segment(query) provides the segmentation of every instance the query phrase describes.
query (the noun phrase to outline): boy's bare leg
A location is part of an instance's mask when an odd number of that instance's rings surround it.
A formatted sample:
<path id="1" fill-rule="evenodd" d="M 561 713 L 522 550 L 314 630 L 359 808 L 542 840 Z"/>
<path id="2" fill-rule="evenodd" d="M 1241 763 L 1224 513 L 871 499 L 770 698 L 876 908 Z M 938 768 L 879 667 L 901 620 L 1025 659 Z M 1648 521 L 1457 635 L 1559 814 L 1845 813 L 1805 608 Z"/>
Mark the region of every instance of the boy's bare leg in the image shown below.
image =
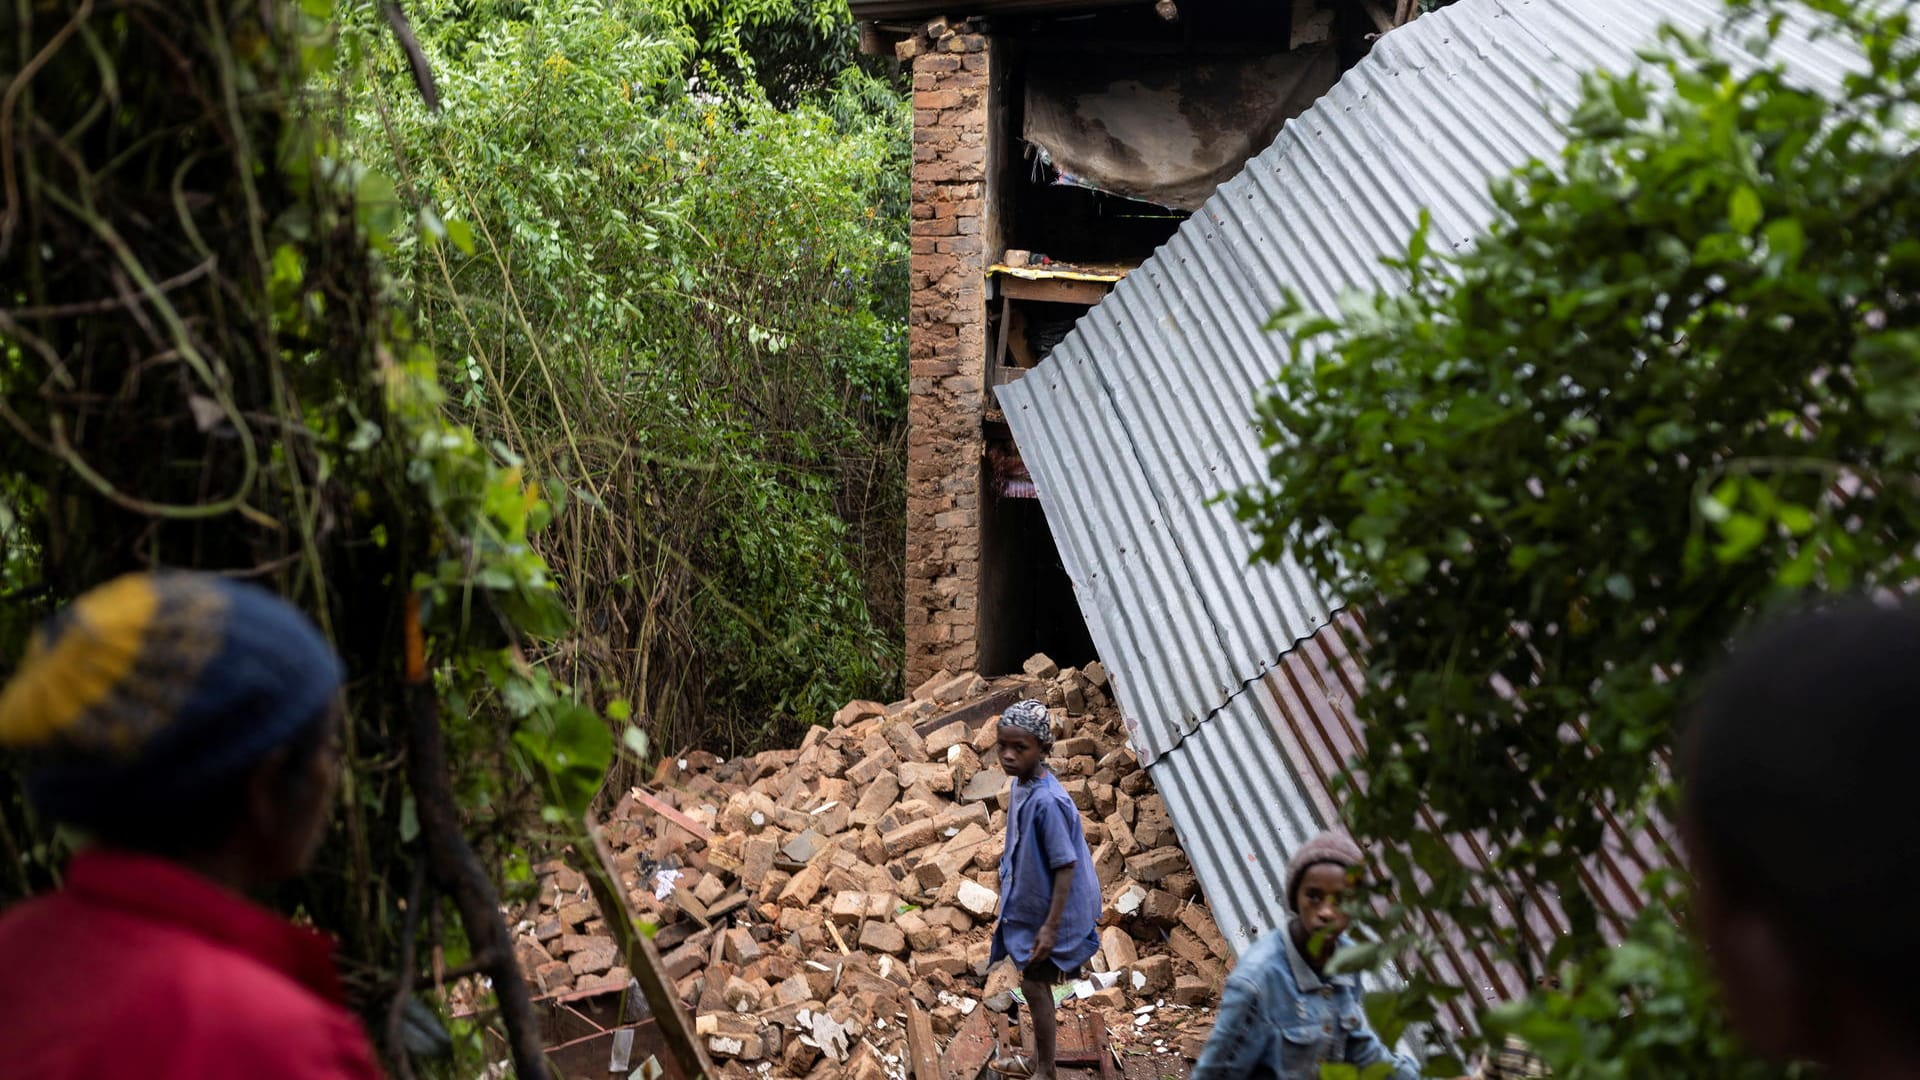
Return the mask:
<path id="1" fill-rule="evenodd" d="M 1022 990 L 1032 1016 L 1035 1077 L 1039 1080 L 1054 1080 L 1057 1033 L 1057 1019 L 1052 986 L 1030 979 L 1023 979 Z"/>

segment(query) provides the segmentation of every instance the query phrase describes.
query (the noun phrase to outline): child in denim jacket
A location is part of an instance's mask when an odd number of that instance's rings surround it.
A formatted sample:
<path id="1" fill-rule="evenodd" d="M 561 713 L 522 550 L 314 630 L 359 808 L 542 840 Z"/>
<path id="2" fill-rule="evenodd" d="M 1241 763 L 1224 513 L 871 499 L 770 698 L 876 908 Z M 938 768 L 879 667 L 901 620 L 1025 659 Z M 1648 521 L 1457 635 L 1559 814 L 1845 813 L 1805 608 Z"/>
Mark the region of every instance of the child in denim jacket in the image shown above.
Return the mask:
<path id="1" fill-rule="evenodd" d="M 1289 860 L 1286 897 L 1293 916 L 1285 930 L 1263 936 L 1240 960 L 1226 984 L 1213 1033 L 1191 1076 L 1193 1080 L 1241 1080 L 1246 1077 L 1279 1080 L 1319 1080 L 1322 1064 L 1343 1064 L 1361 1067 L 1390 1063 L 1392 1080 L 1417 1080 L 1422 1072 L 1410 1058 L 1394 1054 L 1368 1027 L 1361 1005 L 1361 992 L 1353 975 L 1327 975 L 1325 965 L 1337 949 L 1349 919 L 1340 906 L 1349 888 L 1349 874 L 1360 866 L 1364 856 L 1348 837 L 1327 832 L 1302 845 Z"/>

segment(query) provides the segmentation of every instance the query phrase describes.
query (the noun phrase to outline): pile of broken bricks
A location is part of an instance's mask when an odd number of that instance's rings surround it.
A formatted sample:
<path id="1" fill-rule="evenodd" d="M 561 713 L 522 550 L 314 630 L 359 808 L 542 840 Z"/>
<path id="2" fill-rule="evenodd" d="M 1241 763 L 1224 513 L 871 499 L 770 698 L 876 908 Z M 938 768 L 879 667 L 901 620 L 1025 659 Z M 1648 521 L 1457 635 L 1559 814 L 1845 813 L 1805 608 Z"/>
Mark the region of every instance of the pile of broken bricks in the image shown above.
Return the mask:
<path id="1" fill-rule="evenodd" d="M 1050 765 L 1079 808 L 1104 898 L 1100 949 L 1062 1008 L 1100 1011 L 1117 1051 L 1197 1054 L 1231 954 L 1208 912 L 1161 800 L 1130 750 L 1101 665 L 1065 670 L 1037 655 L 1020 676 L 998 679 L 942 673 L 894 705 L 852 702 L 795 748 L 727 761 L 699 751 L 662 762 L 651 783 L 623 795 L 602 826 L 632 908 L 657 928 L 653 941 L 723 1076 L 974 1079 L 1019 985 L 1011 963 L 988 969 L 1009 784 L 993 756 L 998 712 L 1019 697 L 1037 697 L 1049 705 L 1056 738 Z M 570 853 L 539 867 L 539 899 L 514 917 L 518 958 L 540 994 L 624 987 L 629 977 Z"/>

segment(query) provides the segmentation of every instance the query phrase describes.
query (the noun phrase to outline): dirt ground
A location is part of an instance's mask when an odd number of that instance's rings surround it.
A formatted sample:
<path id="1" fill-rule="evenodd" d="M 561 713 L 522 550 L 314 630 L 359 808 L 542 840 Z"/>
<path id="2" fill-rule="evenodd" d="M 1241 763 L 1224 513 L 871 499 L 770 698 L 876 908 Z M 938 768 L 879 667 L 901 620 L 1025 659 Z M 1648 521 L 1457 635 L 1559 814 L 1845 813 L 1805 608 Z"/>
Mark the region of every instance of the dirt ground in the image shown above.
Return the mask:
<path id="1" fill-rule="evenodd" d="M 1124 1080 L 1185 1080 L 1191 1073 L 1192 1064 L 1177 1054 L 1160 1054 L 1142 1053 L 1121 1055 Z"/>
<path id="2" fill-rule="evenodd" d="M 1176 1054 L 1141 1054 L 1121 1054 L 1121 1068 L 1118 1074 L 1123 1080 L 1185 1080 L 1190 1076 L 1192 1064 Z M 1063 1067 L 1058 1071 L 1063 1080 L 1097 1080 L 1099 1073 L 1095 1070 Z M 992 1078 L 991 1072 L 981 1074 L 986 1078 Z"/>

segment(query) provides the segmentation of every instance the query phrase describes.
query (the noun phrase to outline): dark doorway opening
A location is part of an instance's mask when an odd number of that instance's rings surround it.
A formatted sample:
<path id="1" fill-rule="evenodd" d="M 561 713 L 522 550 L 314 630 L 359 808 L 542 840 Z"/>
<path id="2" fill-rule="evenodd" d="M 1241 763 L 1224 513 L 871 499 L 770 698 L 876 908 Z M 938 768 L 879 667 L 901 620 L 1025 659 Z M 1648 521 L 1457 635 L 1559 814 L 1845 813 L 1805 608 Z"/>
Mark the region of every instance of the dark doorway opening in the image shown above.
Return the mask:
<path id="1" fill-rule="evenodd" d="M 1045 653 L 1061 666 L 1084 666 L 1098 658 L 1095 647 L 1038 499 L 1001 495 L 989 474 L 985 482 L 981 528 L 980 664 L 983 675 L 1016 673 L 1034 653 Z"/>

